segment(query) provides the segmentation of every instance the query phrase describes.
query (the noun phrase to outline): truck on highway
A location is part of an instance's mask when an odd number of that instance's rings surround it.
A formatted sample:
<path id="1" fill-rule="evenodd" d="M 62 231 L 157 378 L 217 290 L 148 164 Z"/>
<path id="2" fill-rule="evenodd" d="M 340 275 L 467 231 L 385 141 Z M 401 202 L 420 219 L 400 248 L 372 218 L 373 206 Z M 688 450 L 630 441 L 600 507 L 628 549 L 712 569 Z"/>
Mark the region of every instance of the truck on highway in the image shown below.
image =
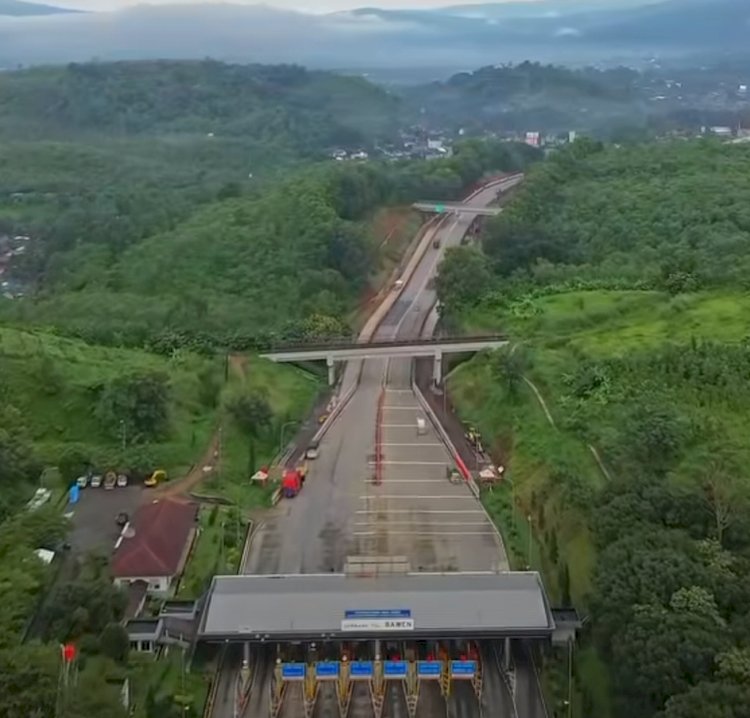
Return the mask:
<path id="1" fill-rule="evenodd" d="M 301 473 L 299 468 L 288 469 L 284 472 L 281 485 L 282 495 L 286 498 L 294 498 L 299 492 L 301 490 L 305 475 Z"/>

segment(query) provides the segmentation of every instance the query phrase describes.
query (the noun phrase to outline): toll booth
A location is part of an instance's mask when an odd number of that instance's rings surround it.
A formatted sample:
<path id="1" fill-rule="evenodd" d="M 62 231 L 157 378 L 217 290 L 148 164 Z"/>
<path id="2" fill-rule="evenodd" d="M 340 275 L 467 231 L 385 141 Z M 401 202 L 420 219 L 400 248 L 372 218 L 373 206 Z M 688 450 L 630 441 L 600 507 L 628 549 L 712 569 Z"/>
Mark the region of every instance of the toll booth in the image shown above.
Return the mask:
<path id="1" fill-rule="evenodd" d="M 271 716 L 279 716 L 283 705 L 299 703 L 293 711 L 311 718 L 319 701 L 324 701 L 327 716 L 335 699 L 341 717 L 346 718 L 353 701 L 368 701 L 375 718 L 381 718 L 389 689 L 402 691 L 410 717 L 415 718 L 422 695 L 429 691 L 429 700 L 450 699 L 452 694 L 469 686 L 481 700 L 485 669 L 478 640 L 500 644 L 514 638 L 551 640 L 556 625 L 539 576 L 533 572 L 499 574 L 404 574 L 362 578 L 340 574 L 285 576 L 239 576 L 215 578 L 204 605 L 199 627 L 199 640 L 262 646 L 274 662 L 271 683 Z"/>

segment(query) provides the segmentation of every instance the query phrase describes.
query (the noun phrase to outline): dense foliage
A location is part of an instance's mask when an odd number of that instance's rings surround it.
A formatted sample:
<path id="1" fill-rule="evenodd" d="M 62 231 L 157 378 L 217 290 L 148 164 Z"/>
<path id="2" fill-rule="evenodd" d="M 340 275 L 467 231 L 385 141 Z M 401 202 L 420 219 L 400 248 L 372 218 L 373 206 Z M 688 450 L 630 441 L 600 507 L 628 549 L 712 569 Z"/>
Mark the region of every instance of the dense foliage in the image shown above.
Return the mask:
<path id="1" fill-rule="evenodd" d="M 635 85 L 640 73 L 625 67 L 602 71 L 592 68 L 576 70 L 526 61 L 516 65 L 490 66 L 471 72 L 458 73 L 445 81 L 408 89 L 404 94 L 404 103 L 422 120 L 445 126 L 449 123 L 475 129 L 500 127 L 508 131 L 524 131 L 532 128 L 538 131 L 566 131 L 570 129 L 594 128 L 606 122 L 613 123 L 625 115 L 635 119 L 639 114 L 633 103 L 639 94 Z M 583 103 L 587 109 L 587 116 L 582 119 L 580 109 Z"/>
<path id="2" fill-rule="evenodd" d="M 65 67 L 45 67 L 3 74 L 1 82 L 0 133 L 4 130 L 30 137 L 84 133 L 209 133 L 252 138 L 255 144 L 271 143 L 310 152 L 339 143 L 348 145 L 360 143 L 392 130 L 396 101 L 382 90 L 360 78 L 310 71 L 298 66 L 231 65 L 210 60 L 200 61 L 158 61 L 70 64 Z"/>
<path id="3" fill-rule="evenodd" d="M 444 315 L 456 328 L 506 330 L 514 340 L 523 341 L 528 360 L 517 364 L 511 351 L 463 366 L 454 380 L 460 404 L 471 417 L 479 415 L 490 446 L 510 469 L 519 501 L 535 523 L 552 590 L 562 594 L 561 570 L 572 577 L 572 592 L 592 615 L 591 645 L 611 669 L 613 713 L 621 718 L 714 715 L 738 718 L 746 713 L 748 659 L 750 655 L 750 449 L 748 439 L 750 349 L 746 291 L 750 235 L 748 155 L 746 148 L 702 142 L 611 149 L 584 140 L 531 171 L 527 182 L 501 217 L 491 223 L 483 241 L 484 253 L 466 248 L 447 258 L 446 274 L 468 286 L 471 276 L 493 275 L 482 294 L 438 284 Z M 581 711 L 606 714 L 606 704 L 593 705 L 592 674 L 583 674 Z M 519 374 L 539 386 L 556 423 L 554 427 L 540 414 L 537 397 L 519 380 Z M 605 469 L 598 468 L 588 447 L 592 446 Z"/>
<path id="4" fill-rule="evenodd" d="M 533 172 L 514 205 L 495 222 L 484 243 L 485 249 L 503 275 L 523 272 L 545 284 L 573 279 L 661 288 L 674 293 L 730 283 L 743 287 L 746 282 L 750 233 L 750 182 L 746 171 L 750 149 L 740 145 L 728 145 L 705 141 L 643 145 L 632 148 L 606 149 L 601 144 L 582 139 Z"/>
<path id="5" fill-rule="evenodd" d="M 182 345 L 204 350 L 220 346 L 246 348 L 265 344 L 272 335 L 295 338 L 301 333 L 312 339 L 349 333 L 341 319 L 355 304 L 376 267 L 374 241 L 363 225 L 370 212 L 383 204 L 413 201 L 421 196 L 450 199 L 491 169 L 509 170 L 523 167 L 537 155 L 533 149 L 509 144 L 487 144 L 469 141 L 457 147 L 453 158 L 431 162 L 371 163 L 317 167 L 301 172 L 254 195 L 217 202 L 167 233 L 158 233 L 119 253 L 104 234 L 67 252 L 52 255 L 46 265 L 48 281 L 38 296 L 0 308 L 8 318 L 53 325 L 89 341 L 150 347 L 165 352 Z"/>

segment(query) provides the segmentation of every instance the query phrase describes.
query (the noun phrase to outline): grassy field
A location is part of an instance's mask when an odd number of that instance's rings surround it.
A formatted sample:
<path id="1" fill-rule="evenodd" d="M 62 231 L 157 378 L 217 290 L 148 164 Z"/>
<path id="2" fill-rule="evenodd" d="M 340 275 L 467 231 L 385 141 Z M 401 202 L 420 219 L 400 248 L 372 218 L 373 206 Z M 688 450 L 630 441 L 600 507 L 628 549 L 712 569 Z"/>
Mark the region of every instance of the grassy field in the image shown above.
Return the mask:
<path id="1" fill-rule="evenodd" d="M 258 443 L 256 450 L 257 465 L 267 463 L 277 451 L 280 423 L 303 418 L 319 389 L 317 377 L 291 366 L 277 365 L 255 357 L 243 361 L 239 371 L 230 371 L 226 382 L 223 357 L 207 358 L 180 351 L 169 358 L 141 351 L 97 346 L 41 332 L 30 332 L 0 327 L 0 391 L 4 404 L 14 407 L 40 458 L 48 465 L 54 465 L 68 448 L 75 447 L 94 461 L 107 462 L 122 451 L 122 438 L 106 431 L 95 416 L 96 392 L 101 384 L 121 375 L 140 371 L 159 371 L 170 377 L 170 431 L 163 441 L 147 444 L 145 448 L 159 467 L 165 468 L 171 478 L 181 477 L 204 454 L 219 425 L 223 424 L 221 492 L 241 505 L 262 500 L 245 480 L 248 475 L 248 440 L 227 417 L 222 423 L 221 396 L 239 388 L 263 389 L 273 412 L 272 428 Z M 213 373 L 217 389 L 216 402 L 205 402 L 200 376 Z M 293 429 L 288 428 L 287 440 Z"/>
<path id="2" fill-rule="evenodd" d="M 714 342 L 720 347 L 738 345 L 750 335 L 750 293 L 716 291 L 675 296 L 653 291 L 594 291 L 546 293 L 484 305 L 464 319 L 466 333 L 505 331 L 529 358 L 526 374 L 540 390 L 557 425 L 551 427 L 531 389 L 523 383 L 514 397 L 492 375 L 490 355 L 480 355 L 455 369 L 448 378 L 451 395 L 461 417 L 479 428 L 496 461 L 506 466 L 510 483 L 484 495 L 485 505 L 503 532 L 514 566 L 527 565 L 531 546 L 531 567 L 542 570 L 553 601 L 560 601 L 563 591 L 562 565 L 567 565 L 570 595 L 575 606 L 585 611 L 596 556 L 587 524 L 591 503 L 605 480 L 581 434 L 567 424 L 572 406 L 565 380 L 585 361 L 605 366 L 620 358 L 648 360 L 669 345 Z M 750 426 L 744 397 L 707 397 L 698 386 L 670 386 L 674 404 L 690 414 L 719 421 L 727 438 L 743 447 Z M 575 715 L 611 716 L 607 671 L 593 649 L 585 644 L 575 663 L 584 684 L 590 685 L 588 713 L 579 694 L 574 697 Z M 596 421 L 587 430 L 608 464 L 606 436 L 616 428 L 616 405 L 588 402 L 584 416 Z M 616 392 L 626 379 L 613 369 L 611 379 Z M 692 462 L 688 455 L 674 474 Z M 534 529 L 531 545 L 527 537 L 530 525 Z M 616 462 L 608 467 L 617 473 Z"/>
<path id="3" fill-rule="evenodd" d="M 169 436 L 162 442 L 149 445 L 156 461 L 174 475 L 180 475 L 191 463 L 209 439 L 215 419 L 215 411 L 201 404 L 198 377 L 200 372 L 213 366 L 219 371 L 221 362 L 184 353 L 167 358 L 140 351 L 92 346 L 82 342 L 39 332 L 30 332 L 0 327 L 0 379 L 7 402 L 18 410 L 37 450 L 46 462 L 54 464 L 65 447 L 77 446 L 94 457 L 107 455 L 122 446 L 120 439 L 107 433 L 95 416 L 96 388 L 108 380 L 129 372 L 156 371 L 169 375 L 171 391 Z"/>

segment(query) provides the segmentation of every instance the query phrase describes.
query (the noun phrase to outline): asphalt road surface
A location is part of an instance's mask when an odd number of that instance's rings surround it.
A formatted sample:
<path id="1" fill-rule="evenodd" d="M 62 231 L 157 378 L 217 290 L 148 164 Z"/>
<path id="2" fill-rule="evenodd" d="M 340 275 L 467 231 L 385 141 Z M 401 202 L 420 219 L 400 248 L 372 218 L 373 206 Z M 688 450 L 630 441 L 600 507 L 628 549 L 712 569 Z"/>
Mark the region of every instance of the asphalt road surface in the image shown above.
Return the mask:
<path id="1" fill-rule="evenodd" d="M 320 443 L 319 458 L 313 461 L 302 492 L 292 500 L 282 500 L 257 528 L 242 572 L 255 574 L 342 572 L 347 556 L 407 556 L 412 571 L 457 571 L 500 570 L 509 568 L 503 545 L 483 509 L 464 484 L 452 484 L 446 476 L 452 460 L 428 421 L 426 434 L 417 434 L 417 417 L 423 415 L 411 388 L 412 359 L 349 361 L 343 373 L 340 395 L 356 384 L 356 392 Z M 445 221 L 435 232 L 441 247 L 429 246 L 401 294 L 379 326 L 373 338 L 377 341 L 418 338 L 435 301 L 435 292 L 429 286 L 446 247 L 459 245 L 474 216 L 465 215 Z M 424 686 L 417 713 L 420 718 L 474 718 L 481 715 L 515 718 L 507 686 L 499 674 L 485 680 L 482 709 L 469 683 L 459 686 L 447 703 L 432 686 Z M 242 718 L 267 718 L 273 659 L 267 656 L 258 660 L 251 697 Z M 374 484 L 375 429 L 378 401 L 384 391 L 382 426 L 382 484 Z M 398 718 L 408 715 L 401 685 L 393 684 L 387 693 L 384 716 Z M 232 681 L 229 668 L 223 672 L 213 718 L 234 718 L 233 704 L 223 683 Z M 303 717 L 300 685 L 289 685 L 280 716 L 287 718 Z M 334 693 L 327 687 L 319 696 L 315 716 L 339 715 Z M 357 686 L 349 713 L 350 718 L 369 718 L 373 711 Z M 497 187 L 477 194 L 470 202 L 480 207 L 494 200 Z M 521 718 L 543 718 L 535 713 L 520 713 Z M 236 683 L 238 664 L 233 669 Z"/>

